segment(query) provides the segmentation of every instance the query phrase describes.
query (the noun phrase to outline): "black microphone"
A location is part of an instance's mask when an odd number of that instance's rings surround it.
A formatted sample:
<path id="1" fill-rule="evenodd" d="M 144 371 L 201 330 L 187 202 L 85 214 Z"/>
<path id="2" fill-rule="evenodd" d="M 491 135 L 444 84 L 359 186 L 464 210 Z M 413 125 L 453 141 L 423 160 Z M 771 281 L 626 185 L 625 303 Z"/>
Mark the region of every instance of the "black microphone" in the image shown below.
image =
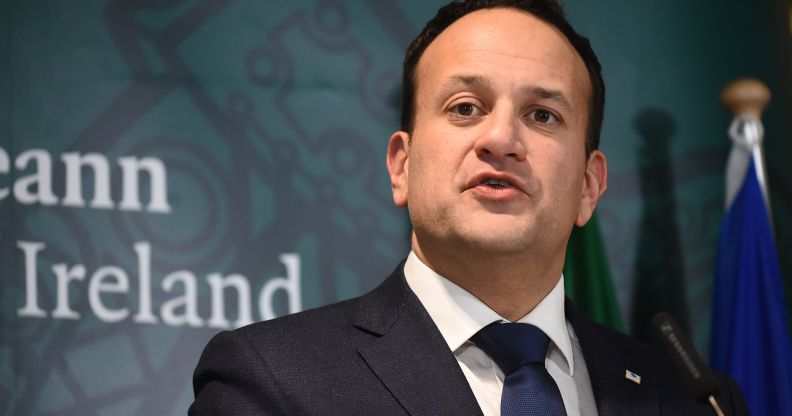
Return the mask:
<path id="1" fill-rule="evenodd" d="M 654 318 L 655 328 L 679 373 L 681 373 L 692 393 L 700 401 L 710 403 L 718 416 L 724 415 L 715 398 L 718 392 L 718 381 L 710 369 L 705 364 L 687 337 L 669 314 L 664 312 L 658 312 Z"/>

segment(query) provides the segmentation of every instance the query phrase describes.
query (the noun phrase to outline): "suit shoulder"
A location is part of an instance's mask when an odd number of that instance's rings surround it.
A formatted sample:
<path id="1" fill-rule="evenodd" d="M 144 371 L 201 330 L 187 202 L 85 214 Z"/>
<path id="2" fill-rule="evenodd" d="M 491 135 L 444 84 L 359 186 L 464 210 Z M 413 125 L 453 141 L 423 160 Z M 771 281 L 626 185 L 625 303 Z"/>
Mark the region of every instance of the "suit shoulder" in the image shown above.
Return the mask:
<path id="1" fill-rule="evenodd" d="M 662 349 L 655 345 L 650 344 L 644 341 L 627 334 L 602 326 L 605 330 L 609 331 L 614 343 L 616 343 L 625 347 L 627 351 L 633 352 L 646 357 L 663 357 L 664 359 L 668 356 Z"/>
<path id="2" fill-rule="evenodd" d="M 629 355 L 634 355 L 651 359 L 660 358 L 665 359 L 666 355 L 661 349 L 656 346 L 647 343 L 634 337 L 605 326 L 587 318 L 581 317 L 576 317 L 576 324 L 574 327 L 576 331 L 585 331 L 591 334 L 596 334 L 597 337 L 602 340 L 615 351 L 620 351 Z"/>
<path id="3" fill-rule="evenodd" d="M 244 339 L 256 345 L 286 343 L 290 344 L 310 342 L 327 342 L 344 334 L 352 331 L 352 321 L 359 307 L 360 299 L 359 297 L 328 305 L 303 311 L 266 321 L 257 322 L 232 331 L 233 335 Z"/>
<path id="4" fill-rule="evenodd" d="M 633 337 L 611 329 L 578 315 L 574 317 L 576 324 L 574 328 L 582 344 L 588 342 L 589 350 L 584 352 L 586 364 L 596 371 L 605 371 L 605 377 L 609 379 L 620 379 L 626 369 L 642 375 L 649 375 L 651 379 L 644 378 L 646 383 L 656 389 L 658 403 L 662 414 L 707 414 L 708 404 L 696 399 L 684 378 L 675 367 L 665 350 Z M 719 386 L 717 397 L 728 414 L 746 415 L 747 411 L 744 400 L 738 387 L 727 375 L 716 374 Z M 610 391 L 610 386 L 598 386 L 600 391 Z M 610 354 L 612 358 L 604 358 Z"/>
<path id="5" fill-rule="evenodd" d="M 190 415 L 209 414 L 291 414 L 289 392 L 311 375 L 312 369 L 352 351 L 348 344 L 352 331 L 351 319 L 357 307 L 358 298 L 249 325 L 235 330 L 220 332 L 207 344 L 194 373 L 193 383 L 196 399 L 190 409 Z"/>
<path id="6" fill-rule="evenodd" d="M 255 346 L 276 348 L 283 347 L 293 348 L 297 345 L 324 345 L 331 348 L 336 346 L 345 348 L 371 336 L 372 332 L 387 326 L 400 314 L 409 290 L 401 272 L 401 263 L 392 274 L 373 290 L 361 296 L 324 306 L 249 325 L 231 332 L 235 335 L 246 340 Z"/>

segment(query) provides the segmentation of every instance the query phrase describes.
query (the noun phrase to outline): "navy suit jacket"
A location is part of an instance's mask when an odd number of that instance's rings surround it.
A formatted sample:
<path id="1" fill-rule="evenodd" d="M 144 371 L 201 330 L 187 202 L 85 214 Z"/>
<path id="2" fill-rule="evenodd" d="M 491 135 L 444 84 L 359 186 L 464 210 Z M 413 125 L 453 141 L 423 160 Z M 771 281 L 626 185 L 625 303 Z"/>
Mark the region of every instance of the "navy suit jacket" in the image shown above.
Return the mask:
<path id="1" fill-rule="evenodd" d="M 423 306 L 407 284 L 400 265 L 388 279 L 373 291 L 358 298 L 221 333 L 214 337 L 206 347 L 195 371 L 193 383 L 196 398 L 189 411 L 189 415 L 350 415 L 399 416 L 482 415 L 481 410 L 453 354 Z M 612 331 L 585 318 L 567 301 L 566 316 L 574 328 L 582 347 L 599 415 L 714 415 L 705 405 L 695 401 L 662 353 L 625 335 Z M 719 400 L 727 415 L 747 414 L 742 396 L 733 381 L 723 377 Z M 641 375 L 640 385 L 625 379 L 625 369 Z"/>

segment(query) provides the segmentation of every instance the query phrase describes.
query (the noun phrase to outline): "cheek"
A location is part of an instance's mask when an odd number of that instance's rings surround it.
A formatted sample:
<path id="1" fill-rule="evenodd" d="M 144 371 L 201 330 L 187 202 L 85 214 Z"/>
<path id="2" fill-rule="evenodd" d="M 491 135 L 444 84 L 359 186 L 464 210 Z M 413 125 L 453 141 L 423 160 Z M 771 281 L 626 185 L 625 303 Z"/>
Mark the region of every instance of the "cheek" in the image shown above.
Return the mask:
<path id="1" fill-rule="evenodd" d="M 413 137 L 413 143 L 410 156 L 410 186 L 421 187 L 420 192 L 425 192 L 432 195 L 450 190 L 454 190 L 463 184 L 470 166 L 475 165 L 477 160 L 473 147 L 475 136 L 474 132 L 457 129 L 446 125 L 441 122 L 431 124 L 427 122 L 423 124 L 421 129 L 416 128 Z"/>
<path id="2" fill-rule="evenodd" d="M 442 138 L 431 138 L 432 141 L 427 141 L 427 137 L 422 137 L 413 140 L 414 145 L 410 157 L 410 175 L 409 179 L 417 185 L 440 182 L 445 179 L 446 181 L 453 170 L 453 149 L 446 145 Z M 420 144 L 416 142 L 422 140 Z"/>
<path id="3" fill-rule="evenodd" d="M 580 196 L 584 179 L 585 169 L 582 152 L 573 151 L 562 151 L 552 155 L 547 160 L 548 165 L 545 167 L 548 177 L 548 181 L 547 185 L 554 190 L 555 198 L 552 198 L 557 202 L 563 200 L 576 199 Z"/>
<path id="4" fill-rule="evenodd" d="M 411 194 L 413 199 L 420 198 L 426 193 L 426 189 L 432 186 L 430 182 L 437 176 L 436 173 L 432 172 L 432 168 L 436 166 L 436 161 L 429 160 L 425 156 L 426 149 L 423 147 L 413 147 L 409 160 L 408 188 Z"/>

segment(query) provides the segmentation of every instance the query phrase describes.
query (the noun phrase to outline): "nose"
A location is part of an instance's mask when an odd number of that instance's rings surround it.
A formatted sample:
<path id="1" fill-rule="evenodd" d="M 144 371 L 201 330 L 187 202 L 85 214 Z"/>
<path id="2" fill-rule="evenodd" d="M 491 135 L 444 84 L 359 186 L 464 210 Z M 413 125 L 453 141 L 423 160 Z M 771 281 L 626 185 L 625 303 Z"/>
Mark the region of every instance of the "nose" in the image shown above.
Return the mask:
<path id="1" fill-rule="evenodd" d="M 521 122 L 518 116 L 508 109 L 497 112 L 491 112 L 487 120 L 482 126 L 482 132 L 477 138 L 474 145 L 474 149 L 478 157 L 484 160 L 490 159 L 495 160 L 501 160 L 511 158 L 517 161 L 525 160 L 527 153 L 526 145 L 522 140 L 520 136 L 520 130 Z"/>

